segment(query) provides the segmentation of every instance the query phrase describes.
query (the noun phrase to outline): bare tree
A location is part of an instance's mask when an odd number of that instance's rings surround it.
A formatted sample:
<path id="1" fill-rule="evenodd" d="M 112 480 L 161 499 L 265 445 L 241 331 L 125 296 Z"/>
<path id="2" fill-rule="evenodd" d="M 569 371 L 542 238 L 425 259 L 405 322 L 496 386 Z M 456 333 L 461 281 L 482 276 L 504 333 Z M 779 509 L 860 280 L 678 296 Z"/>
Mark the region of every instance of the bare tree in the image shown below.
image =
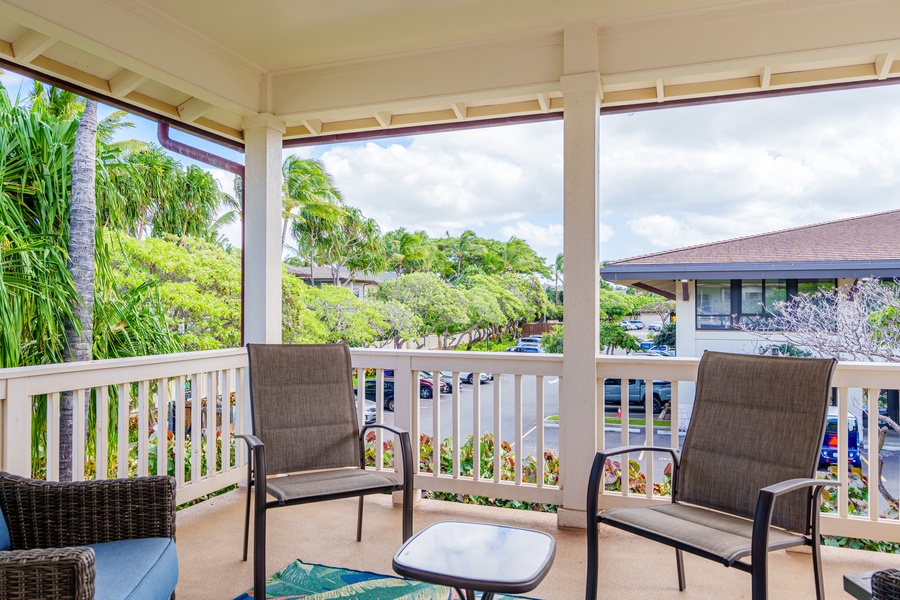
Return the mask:
<path id="1" fill-rule="evenodd" d="M 765 340 L 779 343 L 783 341 L 809 350 L 818 355 L 844 360 L 866 362 L 900 362 L 900 283 L 896 280 L 887 282 L 871 278 L 857 280 L 852 286 L 819 291 L 813 294 L 800 293 L 790 301 L 776 303 L 766 322 L 752 332 Z M 900 433 L 900 425 L 888 417 L 876 412 L 879 429 L 878 461 L 880 470 L 883 462 L 881 453 L 888 427 Z M 878 488 L 881 494 L 892 503 L 899 501 L 878 481 Z"/>

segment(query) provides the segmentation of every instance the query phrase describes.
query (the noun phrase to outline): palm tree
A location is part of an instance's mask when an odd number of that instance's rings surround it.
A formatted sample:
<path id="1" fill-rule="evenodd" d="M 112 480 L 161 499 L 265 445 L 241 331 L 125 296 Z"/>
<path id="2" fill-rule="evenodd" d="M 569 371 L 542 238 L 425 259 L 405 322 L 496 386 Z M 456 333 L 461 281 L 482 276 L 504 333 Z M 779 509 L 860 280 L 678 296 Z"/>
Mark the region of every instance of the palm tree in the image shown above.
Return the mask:
<path id="1" fill-rule="evenodd" d="M 554 303 L 558 305 L 558 291 L 560 276 L 564 271 L 564 257 L 563 253 L 558 253 L 551 268 L 555 280 L 554 297 Z"/>
<path id="2" fill-rule="evenodd" d="M 311 209 L 304 209 L 310 205 L 320 205 L 325 204 L 340 205 L 342 201 L 341 193 L 334 184 L 330 176 L 325 170 L 321 162 L 311 159 L 302 159 L 291 154 L 284 160 L 282 168 L 283 180 L 283 212 L 282 247 L 285 243 L 288 230 L 292 222 L 302 221 L 305 210 L 309 214 L 325 215 L 321 208 Z"/>
<path id="3" fill-rule="evenodd" d="M 386 253 L 397 275 L 412 271 L 427 259 L 427 250 L 424 243 L 427 238 L 423 232 L 410 233 L 404 228 L 387 233 L 384 237 L 384 242 Z"/>
<path id="4" fill-rule="evenodd" d="M 378 263 L 379 255 L 383 256 L 384 252 L 380 234 L 380 228 L 375 220 L 367 217 L 356 207 L 346 207 L 336 226 L 320 239 L 321 246 L 320 250 L 323 261 L 331 267 L 334 285 L 340 285 L 340 271 L 345 265 L 349 266 L 351 262 L 358 268 L 363 265 L 373 265 Z"/>
<path id="5" fill-rule="evenodd" d="M 67 342 L 64 353 L 65 362 L 88 361 L 92 359 L 94 291 L 94 252 L 96 209 L 95 193 L 97 134 L 97 101 L 87 100 L 78 123 L 73 153 L 72 172 L 72 188 L 69 218 L 68 268 L 78 295 L 78 300 L 73 311 L 74 319 L 67 319 L 65 329 Z M 60 481 L 72 481 L 73 440 L 72 435 L 74 402 L 78 401 L 70 391 L 61 396 L 60 425 Z M 85 391 L 85 402 L 89 402 L 89 391 Z"/>
<path id="6" fill-rule="evenodd" d="M 474 253 L 483 250 L 483 246 L 479 243 L 479 239 L 473 230 L 465 230 L 456 238 L 452 238 L 447 231 L 447 237 L 452 243 L 451 249 L 453 254 L 451 258 L 456 265 L 455 280 L 459 280 L 463 270 L 463 263 Z"/>

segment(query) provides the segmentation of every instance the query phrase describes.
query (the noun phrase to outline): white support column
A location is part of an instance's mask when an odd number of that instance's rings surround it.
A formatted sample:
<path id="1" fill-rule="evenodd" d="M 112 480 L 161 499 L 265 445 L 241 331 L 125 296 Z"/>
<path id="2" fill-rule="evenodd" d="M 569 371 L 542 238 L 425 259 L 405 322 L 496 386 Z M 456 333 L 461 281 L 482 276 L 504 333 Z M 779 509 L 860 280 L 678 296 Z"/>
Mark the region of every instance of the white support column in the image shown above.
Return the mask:
<path id="1" fill-rule="evenodd" d="M 282 290 L 281 281 L 282 157 L 282 137 L 285 131 L 285 124 L 268 113 L 246 119 L 243 123 L 246 155 L 243 216 L 245 225 L 244 254 L 244 342 L 280 343 L 282 338 L 281 326 Z"/>
<path id="2" fill-rule="evenodd" d="M 599 112 L 602 96 L 600 75 L 597 71 L 597 28 L 591 25 L 567 28 L 565 32 L 565 74 L 561 79 L 564 107 L 564 248 L 566 275 L 566 304 L 562 390 L 560 394 L 560 479 L 563 486 L 564 500 L 558 514 L 558 524 L 565 526 L 586 527 L 584 512 L 589 471 L 603 431 L 597 432 L 597 395 L 596 362 L 599 345 Z"/>

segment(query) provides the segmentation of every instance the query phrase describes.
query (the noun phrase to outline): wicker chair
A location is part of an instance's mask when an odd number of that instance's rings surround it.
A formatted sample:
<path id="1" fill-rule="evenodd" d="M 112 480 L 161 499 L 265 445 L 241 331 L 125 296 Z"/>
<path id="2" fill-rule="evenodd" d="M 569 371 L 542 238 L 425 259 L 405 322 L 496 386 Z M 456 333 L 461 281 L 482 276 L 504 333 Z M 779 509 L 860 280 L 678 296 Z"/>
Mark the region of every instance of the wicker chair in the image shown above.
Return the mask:
<path id="1" fill-rule="evenodd" d="M 900 600 L 900 569 L 886 569 L 874 572 L 872 575 L 871 581 L 872 587 L 872 600 Z"/>
<path id="2" fill-rule="evenodd" d="M 243 559 L 247 560 L 250 507 L 250 498 L 254 497 L 254 590 L 265 590 L 266 509 L 350 497 L 359 497 L 357 524 L 357 541 L 361 540 L 364 495 L 403 490 L 402 536 L 405 542 L 412 534 L 412 451 L 409 435 L 405 430 L 382 424 L 365 425 L 360 431 L 355 406 L 350 351 L 346 343 L 313 345 L 282 345 L 248 344 L 249 371 L 253 434 L 236 436 L 247 441 L 250 451 Z M 400 443 L 400 454 L 395 453 L 402 475 L 400 480 L 391 473 L 365 470 L 364 435 L 371 428 L 381 428 L 396 434 Z M 276 499 L 269 502 L 267 493 Z"/>
<path id="3" fill-rule="evenodd" d="M 174 546 L 175 524 L 175 483 L 171 477 L 159 477 L 62 483 L 37 481 L 0 471 L 0 599 L 68 598 L 83 600 L 98 598 L 173 598 L 178 569 Z"/>
<path id="4" fill-rule="evenodd" d="M 643 447 L 618 448 L 596 454 L 589 481 L 587 503 L 588 549 L 586 599 L 593 600 L 597 597 L 598 555 L 598 523 L 605 523 L 675 548 L 679 590 L 685 589 L 682 551 L 688 552 L 751 573 L 752 599 L 763 600 L 767 597 L 767 552 L 802 545 L 811 545 L 817 598 L 822 598 L 823 592 L 819 544 L 818 497 L 822 487 L 838 483 L 814 478 L 825 428 L 834 360 L 759 356 L 706 352 L 700 362 L 693 413 L 681 453 L 671 448 Z M 598 493 L 603 482 L 607 457 L 643 450 L 667 452 L 673 456 L 672 502 L 651 507 L 615 508 L 598 513 Z M 751 563 L 740 560 L 749 556 Z"/>

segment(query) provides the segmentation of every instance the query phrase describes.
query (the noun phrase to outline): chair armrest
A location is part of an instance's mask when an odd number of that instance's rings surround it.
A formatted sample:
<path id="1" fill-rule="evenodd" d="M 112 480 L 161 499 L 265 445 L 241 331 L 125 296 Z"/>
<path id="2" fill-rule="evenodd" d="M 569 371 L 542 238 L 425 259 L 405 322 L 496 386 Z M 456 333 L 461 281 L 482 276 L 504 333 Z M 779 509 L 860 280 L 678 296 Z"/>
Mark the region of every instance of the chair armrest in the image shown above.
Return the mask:
<path id="1" fill-rule="evenodd" d="M 604 459 L 610 457 L 628 453 L 641 451 L 666 452 L 670 454 L 677 465 L 680 460 L 680 451 L 673 448 L 656 446 L 636 445 L 631 446 L 625 446 L 608 449 L 598 452 L 597 455 L 603 455 Z"/>
<path id="2" fill-rule="evenodd" d="M 91 549 L 82 547 L 22 550 L 0 552 L 0 598 L 15 600 L 26 600 L 37 597 L 52 599 L 94 599 L 95 563 L 95 555 Z"/>
<path id="3" fill-rule="evenodd" d="M 12 547 L 18 549 L 51 548 L 84 545 L 119 540 L 152 537 L 175 538 L 175 479 L 167 476 L 158 476 L 108 480 L 71 482 L 67 483 L 40 481 L 0 472 L 0 506 L 9 526 Z"/>
<path id="4" fill-rule="evenodd" d="M 374 428 L 384 429 L 390 431 L 398 436 L 400 441 L 401 457 L 401 470 L 404 485 L 412 489 L 413 473 L 413 459 L 411 443 L 409 434 L 405 429 L 390 425 L 379 423 L 366 425 L 361 429 L 360 436 L 360 445 L 364 447 L 364 437 L 367 430 Z M 361 461 L 365 462 L 364 455 Z"/>
<path id="5" fill-rule="evenodd" d="M 361 439 L 364 439 L 365 434 L 368 429 L 376 428 L 383 429 L 390 431 L 399 436 L 404 434 L 408 435 L 408 431 L 402 428 L 395 426 L 382 423 L 375 423 L 366 425 L 361 429 L 360 436 Z"/>
<path id="6" fill-rule="evenodd" d="M 812 488 L 810 495 L 810 518 L 812 523 L 808 524 L 812 530 L 812 535 L 819 536 L 818 525 L 819 515 L 818 498 L 822 488 L 841 486 L 840 481 L 812 478 L 796 478 L 772 484 L 761 489 L 759 493 L 753 525 L 751 548 L 751 562 L 766 560 L 768 549 L 768 536 L 776 499 L 784 494 L 806 488 Z"/>
<path id="7" fill-rule="evenodd" d="M 251 451 L 257 449 L 255 448 L 264 446 L 264 444 L 259 438 L 252 434 L 238 434 L 234 437 L 244 440 L 248 445 Z"/>

